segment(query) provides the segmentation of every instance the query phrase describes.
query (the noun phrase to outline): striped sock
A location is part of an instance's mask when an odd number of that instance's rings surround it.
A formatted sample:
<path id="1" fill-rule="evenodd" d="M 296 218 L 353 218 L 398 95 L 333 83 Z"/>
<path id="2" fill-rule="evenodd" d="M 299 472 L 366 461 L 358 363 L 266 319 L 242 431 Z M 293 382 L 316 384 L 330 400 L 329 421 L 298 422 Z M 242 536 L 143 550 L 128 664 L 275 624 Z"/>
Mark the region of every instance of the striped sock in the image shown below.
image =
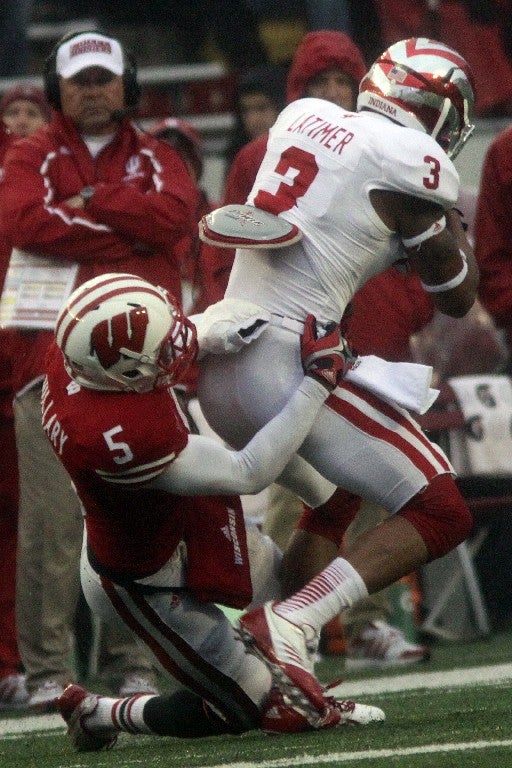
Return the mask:
<path id="1" fill-rule="evenodd" d="M 347 608 L 360 599 L 368 596 L 368 591 L 362 579 L 354 568 L 343 558 L 337 556 L 321 573 L 316 576 L 303 588 L 290 597 L 273 606 L 275 613 L 300 627 L 305 624 L 310 626 L 318 633 L 322 626 L 339 614 L 341 610 Z"/>
<path id="2" fill-rule="evenodd" d="M 87 717 L 87 727 L 94 731 L 102 727 L 113 727 L 117 730 L 134 734 L 140 733 L 151 734 L 154 732 L 145 724 L 143 717 L 143 710 L 147 702 L 155 697 L 154 695 L 138 694 L 133 696 L 124 698 L 114 698 L 103 696 L 99 698 L 98 706 L 94 713 Z"/>

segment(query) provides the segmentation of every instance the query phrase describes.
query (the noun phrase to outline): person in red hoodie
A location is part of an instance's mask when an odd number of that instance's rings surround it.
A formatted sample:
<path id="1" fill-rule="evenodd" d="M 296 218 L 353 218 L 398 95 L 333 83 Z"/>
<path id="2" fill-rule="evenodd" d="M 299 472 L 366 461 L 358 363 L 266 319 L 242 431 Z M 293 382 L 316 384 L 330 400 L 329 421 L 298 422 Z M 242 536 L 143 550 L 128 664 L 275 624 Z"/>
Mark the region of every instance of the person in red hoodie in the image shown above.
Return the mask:
<path id="1" fill-rule="evenodd" d="M 55 112 L 51 124 L 27 138 L 13 142 L 5 158 L 4 176 L 0 191 L 1 233 L 11 247 L 40 257 L 55 259 L 60 265 L 77 265 L 76 286 L 106 272 L 132 272 L 180 296 L 180 264 L 174 245 L 195 230 L 197 191 L 184 163 L 174 148 L 138 130 L 129 118 L 136 109 L 139 93 L 135 62 L 116 39 L 92 31 L 69 35 L 58 42 L 45 64 L 44 79 L 46 95 Z M 67 477 L 53 453 L 41 425 L 40 401 L 45 356 L 53 331 L 39 328 L 24 332 L 17 350 L 15 372 L 15 420 L 20 476 L 20 498 L 17 597 L 18 642 L 26 672 L 30 706 L 38 711 L 54 707 L 55 700 L 76 674 L 70 666 L 70 648 L 79 589 L 79 559 L 83 526 L 80 507 Z M 118 637 L 117 663 L 111 654 L 108 683 L 129 692 L 154 690 L 153 664 L 129 637 Z"/>
<path id="2" fill-rule="evenodd" d="M 480 269 L 479 297 L 483 305 L 492 317 L 503 338 L 508 354 L 508 360 L 503 367 L 509 375 L 512 371 L 512 197 L 512 125 L 497 134 L 488 148 L 483 164 L 475 218 L 475 253 Z"/>
<path id="3" fill-rule="evenodd" d="M 0 443 L 2 447 L 2 463 L 0 471 L 0 539 L 2 543 L 2 553 L 0 559 L 0 709 L 23 708 L 28 699 L 24 676 L 20 671 L 21 665 L 16 634 L 15 609 L 16 561 L 18 509 L 18 470 L 12 401 L 13 397 L 12 376 L 12 353 L 16 353 L 17 333 L 14 329 L 0 328 Z M 10 142 L 17 136 L 27 136 L 46 124 L 51 118 L 51 109 L 41 88 L 28 84 L 19 84 L 5 91 L 0 101 L 0 166 L 2 166 Z M 2 290 L 10 254 L 8 244 L 0 237 L 0 294 Z"/>
<path id="4" fill-rule="evenodd" d="M 391 361 L 411 361 L 410 337 L 433 319 L 434 307 L 430 298 L 422 289 L 417 276 L 393 268 L 369 281 L 354 297 L 350 316 L 346 321 L 346 333 L 352 345 L 360 354 L 375 354 Z M 306 96 L 325 99 L 351 111 L 355 109 L 358 86 L 367 69 L 361 53 L 350 37 L 341 31 L 321 30 L 306 34 L 294 55 L 287 79 L 287 103 Z M 388 623 L 391 611 L 390 592 L 385 590 L 370 597 L 343 615 L 343 628 L 336 619 L 326 630 L 321 643 L 325 651 L 345 645 L 345 662 L 347 666 L 375 666 L 412 663 L 428 658 L 430 651 L 424 646 L 409 642 L 399 630 Z M 227 178 L 224 203 L 245 203 L 266 150 L 268 134 L 263 134 L 244 146 L 235 158 Z M 296 496 L 276 484 L 270 488 L 270 505 L 263 528 L 284 550 L 292 526 L 300 515 L 302 505 Z M 223 298 L 235 251 L 204 244 L 203 257 L 205 287 L 212 303 Z M 339 488 L 331 502 L 339 520 L 344 520 L 347 528 L 361 506 L 361 499 Z M 369 505 L 363 507 L 349 534 L 353 538 L 382 518 L 382 510 Z M 311 525 L 305 519 L 301 525 Z"/>

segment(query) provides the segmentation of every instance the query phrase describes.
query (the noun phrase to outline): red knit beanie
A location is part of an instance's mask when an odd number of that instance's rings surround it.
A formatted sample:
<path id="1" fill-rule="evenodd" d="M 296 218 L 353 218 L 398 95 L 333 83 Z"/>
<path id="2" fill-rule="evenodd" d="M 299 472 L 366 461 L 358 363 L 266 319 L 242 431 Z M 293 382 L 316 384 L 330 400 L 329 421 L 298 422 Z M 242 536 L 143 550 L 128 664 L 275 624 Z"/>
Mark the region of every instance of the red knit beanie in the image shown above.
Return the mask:
<path id="1" fill-rule="evenodd" d="M 24 100 L 32 102 L 38 106 L 46 120 L 50 121 L 52 116 L 51 108 L 46 99 L 43 89 L 31 84 L 23 83 L 14 86 L 5 91 L 0 101 L 0 117 L 2 116 L 9 105 L 15 101 L 20 100 Z"/>

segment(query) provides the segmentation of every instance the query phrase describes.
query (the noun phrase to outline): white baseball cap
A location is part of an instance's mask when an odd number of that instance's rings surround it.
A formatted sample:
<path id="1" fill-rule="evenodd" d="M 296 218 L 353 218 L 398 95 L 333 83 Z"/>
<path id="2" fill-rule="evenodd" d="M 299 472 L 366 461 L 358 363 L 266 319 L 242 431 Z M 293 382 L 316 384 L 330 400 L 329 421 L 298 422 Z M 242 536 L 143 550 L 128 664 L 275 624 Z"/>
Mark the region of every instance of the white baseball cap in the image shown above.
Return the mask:
<path id="1" fill-rule="evenodd" d="M 56 59 L 56 73 L 64 78 L 71 78 L 79 72 L 89 67 L 102 67 L 119 76 L 123 74 L 124 68 L 124 62 L 122 48 L 117 40 L 92 32 L 86 32 L 72 38 L 61 45 L 58 49 Z"/>

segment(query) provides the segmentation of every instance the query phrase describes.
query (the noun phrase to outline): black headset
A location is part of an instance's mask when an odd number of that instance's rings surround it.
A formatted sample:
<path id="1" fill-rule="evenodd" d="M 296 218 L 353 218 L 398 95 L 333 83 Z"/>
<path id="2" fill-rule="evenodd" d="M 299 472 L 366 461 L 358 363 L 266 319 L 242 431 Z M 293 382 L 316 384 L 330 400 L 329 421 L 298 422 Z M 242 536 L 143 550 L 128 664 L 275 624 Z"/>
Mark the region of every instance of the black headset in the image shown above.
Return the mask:
<path id="1" fill-rule="evenodd" d="M 60 111 L 61 107 L 60 89 L 58 76 L 56 72 L 56 61 L 58 50 L 63 44 L 76 37 L 83 34 L 102 34 L 97 30 L 84 31 L 69 33 L 62 37 L 55 45 L 45 62 L 43 73 L 44 88 L 47 100 L 53 108 Z M 140 99 L 141 95 L 141 88 L 137 81 L 137 66 L 133 55 L 122 47 L 125 68 L 123 72 L 124 94 L 125 109 L 129 111 L 135 110 Z"/>

